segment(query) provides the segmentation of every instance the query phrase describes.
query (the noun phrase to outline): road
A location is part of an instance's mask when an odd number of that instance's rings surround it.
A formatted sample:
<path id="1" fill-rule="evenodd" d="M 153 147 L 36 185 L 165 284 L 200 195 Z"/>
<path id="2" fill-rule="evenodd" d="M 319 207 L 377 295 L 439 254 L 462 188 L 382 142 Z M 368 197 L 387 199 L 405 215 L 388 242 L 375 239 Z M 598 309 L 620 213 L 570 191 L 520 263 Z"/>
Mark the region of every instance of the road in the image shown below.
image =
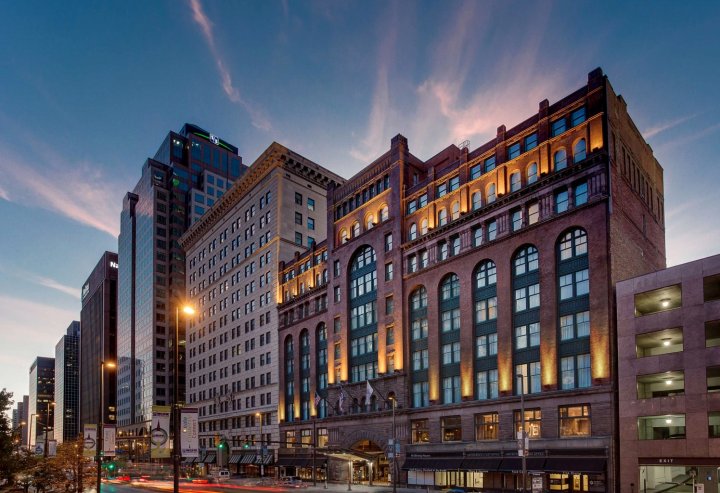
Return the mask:
<path id="1" fill-rule="evenodd" d="M 221 484 L 198 484 L 180 483 L 180 493 L 232 493 L 251 492 L 288 493 L 292 492 L 303 493 L 334 493 L 347 491 L 347 484 L 330 483 L 326 490 L 323 483 L 318 481 L 318 486 L 314 487 L 310 484 L 304 483 L 301 488 L 271 485 L 265 486 L 257 485 L 252 482 L 239 483 L 234 480 L 229 483 Z M 128 484 L 111 482 L 103 484 L 101 493 L 147 493 L 151 491 L 172 492 L 172 481 L 150 481 L 149 482 Z M 392 493 L 392 488 L 386 485 L 380 486 L 356 485 L 352 484 L 352 493 Z M 397 493 L 425 493 L 427 489 L 397 488 Z M 88 493 L 94 493 L 94 489 Z"/>

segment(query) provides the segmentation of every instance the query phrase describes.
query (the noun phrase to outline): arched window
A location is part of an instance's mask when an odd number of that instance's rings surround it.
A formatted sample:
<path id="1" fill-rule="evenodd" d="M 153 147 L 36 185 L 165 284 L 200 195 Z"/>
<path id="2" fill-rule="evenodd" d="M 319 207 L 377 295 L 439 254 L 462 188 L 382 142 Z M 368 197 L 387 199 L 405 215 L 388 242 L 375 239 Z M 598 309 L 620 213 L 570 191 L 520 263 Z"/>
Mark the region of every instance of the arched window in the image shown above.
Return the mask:
<path id="1" fill-rule="evenodd" d="M 496 267 L 495 263 L 489 260 L 487 260 L 480 263 L 476 271 L 475 280 L 475 285 L 476 289 L 484 288 L 495 285 L 497 281 L 496 271 Z"/>
<path id="2" fill-rule="evenodd" d="M 487 203 L 493 203 L 496 199 L 496 187 L 495 183 L 490 183 L 487 188 L 487 193 L 486 195 L 487 199 Z"/>
<path id="3" fill-rule="evenodd" d="M 417 239 L 417 226 L 415 222 L 410 225 L 408 237 L 410 241 Z"/>
<path id="4" fill-rule="evenodd" d="M 536 162 L 532 162 L 527 168 L 527 184 L 531 184 L 536 182 L 538 178 L 538 169 L 537 164 Z"/>
<path id="5" fill-rule="evenodd" d="M 439 226 L 443 226 L 447 224 L 448 220 L 448 216 L 446 208 L 442 208 L 438 213 L 438 224 Z"/>
<path id="6" fill-rule="evenodd" d="M 343 244 L 347 242 L 349 238 L 348 237 L 348 232 L 347 230 L 343 228 L 340 233 L 340 243 Z"/>
<path id="7" fill-rule="evenodd" d="M 423 285 L 412 292 L 410 298 L 410 304 L 411 310 L 419 310 L 427 307 L 427 301 L 428 301 L 426 288 Z"/>
<path id="8" fill-rule="evenodd" d="M 429 351 L 426 344 L 428 336 L 427 303 L 428 304 L 427 290 L 424 286 L 420 286 L 412 291 L 409 298 L 411 333 L 411 341 L 419 341 L 420 347 L 413 349 L 411 356 L 411 367 L 412 371 L 411 375 L 412 383 L 412 405 L 416 408 L 425 407 L 429 406 L 429 390 L 428 373 L 429 361 L 428 357 Z"/>
<path id="9" fill-rule="evenodd" d="M 554 166 L 554 170 L 557 171 L 567 168 L 567 159 L 566 152 L 563 148 L 554 153 L 553 160 Z"/>
<path id="10" fill-rule="evenodd" d="M 578 141 L 575 145 L 573 151 L 573 157 L 574 163 L 580 162 L 586 158 L 586 142 L 584 138 Z"/>
<path id="11" fill-rule="evenodd" d="M 482 195 L 480 191 L 477 191 L 472 194 L 472 210 L 476 210 L 482 207 Z"/>
<path id="12" fill-rule="evenodd" d="M 441 282 L 440 289 L 441 297 L 441 301 L 446 301 L 451 300 L 455 298 L 459 298 L 460 292 L 460 288 L 459 279 L 456 274 L 450 274 Z"/>
<path id="13" fill-rule="evenodd" d="M 387 205 L 385 205 L 381 208 L 380 213 L 380 221 L 383 222 L 388 220 L 389 218 L 389 210 Z"/>
<path id="14" fill-rule="evenodd" d="M 460 215 L 460 205 L 458 201 L 452 203 L 451 209 L 452 213 L 451 214 L 452 220 L 455 220 L 459 219 Z"/>
<path id="15" fill-rule="evenodd" d="M 439 322 L 441 329 L 440 363 L 443 371 L 442 387 L 443 404 L 460 402 L 461 398 L 460 383 L 460 343 L 447 338 L 450 333 L 455 333 L 461 329 L 460 308 L 460 285 L 458 276 L 452 272 L 442 280 L 439 287 L 440 296 L 439 303 Z"/>
<path id="16" fill-rule="evenodd" d="M 353 238 L 359 236 L 360 234 L 360 224 L 357 222 L 355 222 L 352 226 L 352 234 Z"/>
<path id="17" fill-rule="evenodd" d="M 584 388 L 591 386 L 591 356 L 586 345 L 578 345 L 578 339 L 587 340 L 591 332 L 590 309 L 590 286 L 587 232 L 580 228 L 575 228 L 566 232 L 557 239 L 557 255 L 558 289 L 561 312 L 558 322 L 560 335 L 559 352 L 561 356 L 558 367 L 558 376 L 562 389 Z"/>
<path id="18" fill-rule="evenodd" d="M 286 421 L 290 422 L 295 420 L 294 405 L 294 385 L 295 381 L 294 374 L 294 346 L 292 336 L 287 336 L 284 343 L 285 383 L 285 413 Z"/>
<path id="19" fill-rule="evenodd" d="M 377 349 L 377 274 L 375 250 L 369 246 L 364 246 L 357 250 L 351 259 L 351 268 L 349 278 L 348 295 L 348 301 L 350 328 L 350 381 L 359 382 L 377 377 L 378 368 Z"/>
<path id="20" fill-rule="evenodd" d="M 537 249 L 533 245 L 528 245 L 520 250 L 516 255 L 514 261 L 514 273 L 516 276 L 535 271 L 539 269 L 539 257 Z"/>
<path id="21" fill-rule="evenodd" d="M 373 228 L 374 226 L 374 218 L 373 214 L 369 214 L 367 217 L 366 222 L 366 229 L 369 230 Z"/>
<path id="22" fill-rule="evenodd" d="M 328 373 L 327 366 L 328 362 L 327 341 L 327 331 L 325 323 L 321 322 L 316 329 L 315 341 L 317 354 L 316 361 L 316 386 L 317 396 L 321 398 L 316 405 L 316 413 L 319 418 L 327 417 L 327 395 L 326 391 L 328 384 Z"/>
<path id="23" fill-rule="evenodd" d="M 304 349 L 309 348 L 309 334 L 306 328 L 301 332 L 300 339 L 301 347 L 301 351 L 306 350 Z"/>
<path id="24" fill-rule="evenodd" d="M 421 234 L 424 235 L 428 233 L 428 222 L 427 218 L 424 218 L 421 222 Z"/>
<path id="25" fill-rule="evenodd" d="M 519 171 L 515 171 L 517 172 L 513 172 L 510 176 L 510 191 L 513 192 L 520 190 L 521 186 L 521 175 Z"/>
<path id="26" fill-rule="evenodd" d="M 476 366 L 475 381 L 476 399 L 482 400 L 487 399 L 493 399 L 498 397 L 497 343 L 497 301 L 496 268 L 495 263 L 490 260 L 484 260 L 477 265 L 474 277 L 475 283 L 473 296 L 475 312 L 475 352 Z"/>
<path id="27" fill-rule="evenodd" d="M 561 261 L 570 259 L 574 257 L 587 254 L 587 236 L 586 231 L 580 228 L 576 228 L 564 234 L 561 238 L 559 244 L 559 256 Z"/>

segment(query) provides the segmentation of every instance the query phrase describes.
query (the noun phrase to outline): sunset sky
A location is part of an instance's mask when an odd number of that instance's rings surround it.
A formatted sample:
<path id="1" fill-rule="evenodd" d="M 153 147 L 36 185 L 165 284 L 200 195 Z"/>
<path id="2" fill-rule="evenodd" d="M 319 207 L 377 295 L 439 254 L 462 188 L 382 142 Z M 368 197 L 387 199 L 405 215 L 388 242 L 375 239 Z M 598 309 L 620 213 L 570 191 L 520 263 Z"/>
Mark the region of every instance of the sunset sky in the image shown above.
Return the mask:
<path id="1" fill-rule="evenodd" d="M 511 127 L 535 113 L 541 99 L 552 102 L 585 84 L 590 70 L 600 66 L 628 103 L 628 110 L 664 168 L 668 265 L 673 265 L 720 252 L 720 162 L 720 99 L 718 95 L 720 2 L 520 2 L 262 1 L 233 2 L 201 0 L 133 1 L 118 2 L 4 2 L 0 25 L 0 383 L 19 396 L 28 392 L 28 369 L 36 355 L 53 356 L 55 345 L 72 319 L 79 319 L 80 288 L 104 250 L 116 251 L 122 196 L 136 184 L 144 160 L 153 154 L 166 134 L 191 121 L 236 145 L 248 165 L 274 140 L 348 178 L 386 150 L 394 134 L 408 136 L 411 152 L 425 160 L 450 144 L 469 139 L 472 149 L 491 139 L 501 123 Z"/>

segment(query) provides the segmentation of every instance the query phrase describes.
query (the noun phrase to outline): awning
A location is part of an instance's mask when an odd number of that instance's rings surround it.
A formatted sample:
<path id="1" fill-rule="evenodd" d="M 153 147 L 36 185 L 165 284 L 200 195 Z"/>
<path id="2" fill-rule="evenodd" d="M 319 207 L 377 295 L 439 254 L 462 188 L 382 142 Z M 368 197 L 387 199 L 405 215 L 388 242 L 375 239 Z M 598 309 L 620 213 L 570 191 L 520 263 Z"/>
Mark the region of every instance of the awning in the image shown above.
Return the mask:
<path id="1" fill-rule="evenodd" d="M 270 454 L 265 454 L 264 456 L 258 455 L 256 456 L 255 463 L 259 465 L 261 464 L 263 465 L 267 465 L 272 463 L 274 458 L 274 456 L 271 452 Z"/>
<path id="2" fill-rule="evenodd" d="M 230 458 L 229 459 L 229 464 L 238 464 L 243 456 L 243 454 L 232 454 Z"/>
<path id="3" fill-rule="evenodd" d="M 549 472 L 573 472 L 602 473 L 606 471 L 606 458 L 574 457 L 550 457 L 545 461 L 544 469 Z"/>
<path id="4" fill-rule="evenodd" d="M 469 471 L 484 471 L 488 472 L 497 470 L 500 464 L 501 460 L 500 458 L 479 457 L 464 457 L 462 464 L 461 469 Z"/>
<path id="5" fill-rule="evenodd" d="M 249 453 L 251 454 L 247 454 L 243 455 L 240 461 L 240 464 L 253 464 L 255 460 L 255 454 Z"/>
<path id="6" fill-rule="evenodd" d="M 408 457 L 402 467 L 405 470 L 430 470 L 434 471 L 445 470 L 457 470 L 461 469 L 463 459 L 462 455 L 457 457 Z"/>
<path id="7" fill-rule="evenodd" d="M 507 472 L 518 471 L 522 470 L 522 457 L 507 457 L 503 458 L 497 470 Z M 529 471 L 543 471 L 544 469 L 545 457 L 526 457 L 526 469 Z"/>
<path id="8" fill-rule="evenodd" d="M 216 454 L 214 453 L 208 453 L 205 457 L 203 461 L 203 463 L 210 464 L 215 463 L 216 458 Z"/>
<path id="9" fill-rule="evenodd" d="M 187 457 L 183 460 L 183 464 L 190 464 L 194 463 L 197 458 L 195 457 Z"/>

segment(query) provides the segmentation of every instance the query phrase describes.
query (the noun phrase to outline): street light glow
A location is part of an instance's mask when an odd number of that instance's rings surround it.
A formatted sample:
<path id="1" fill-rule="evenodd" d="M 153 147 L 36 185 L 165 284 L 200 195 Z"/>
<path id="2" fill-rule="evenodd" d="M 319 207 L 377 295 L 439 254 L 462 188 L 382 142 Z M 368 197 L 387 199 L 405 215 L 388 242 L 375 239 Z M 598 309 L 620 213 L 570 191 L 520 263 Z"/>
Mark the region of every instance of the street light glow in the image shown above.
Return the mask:
<path id="1" fill-rule="evenodd" d="M 194 315 L 195 313 L 195 311 L 193 307 L 188 305 L 184 305 L 182 308 L 183 313 L 187 314 L 188 315 Z"/>

